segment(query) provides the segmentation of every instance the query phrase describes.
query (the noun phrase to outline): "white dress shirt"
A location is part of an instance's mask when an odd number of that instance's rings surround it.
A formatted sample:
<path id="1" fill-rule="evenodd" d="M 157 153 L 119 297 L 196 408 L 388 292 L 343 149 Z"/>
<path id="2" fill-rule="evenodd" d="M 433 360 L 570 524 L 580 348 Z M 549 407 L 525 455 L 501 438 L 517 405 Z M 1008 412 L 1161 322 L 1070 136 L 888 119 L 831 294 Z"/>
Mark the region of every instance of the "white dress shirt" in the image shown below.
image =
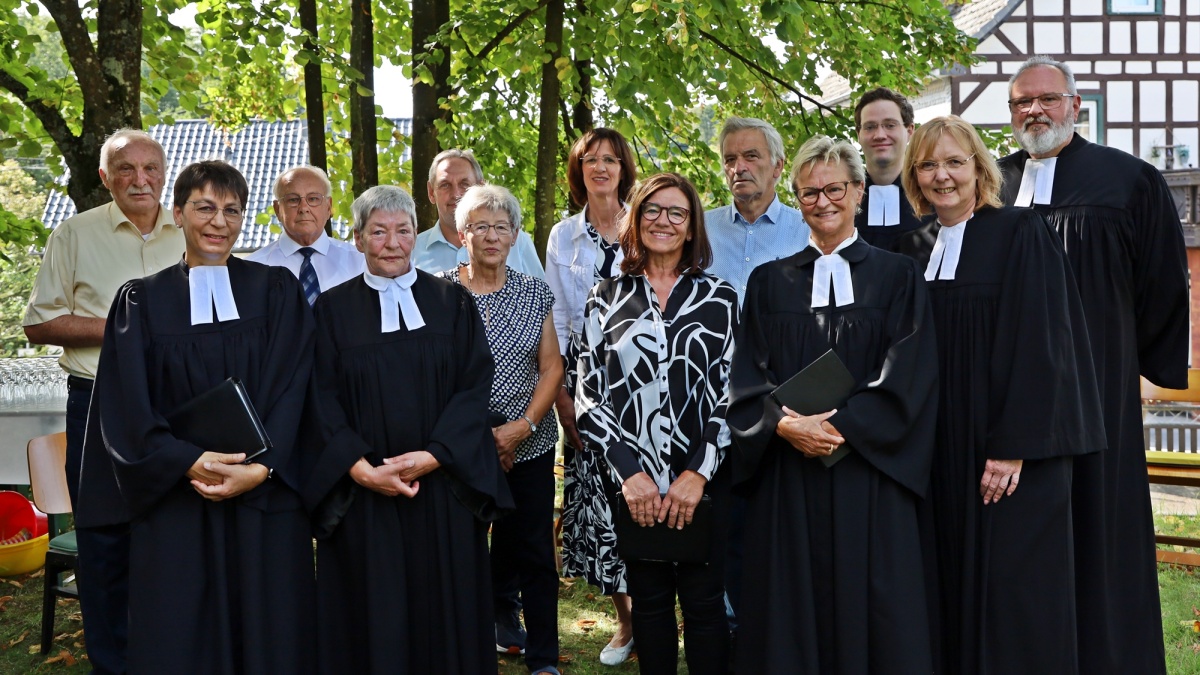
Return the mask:
<path id="1" fill-rule="evenodd" d="M 335 240 L 322 232 L 318 239 L 310 246 L 317 252 L 310 259 L 317 275 L 321 291 L 326 291 L 350 279 L 360 276 L 366 270 L 364 257 L 352 243 Z M 272 266 L 287 267 L 299 280 L 299 271 L 305 257 L 299 250 L 301 246 L 289 237 L 285 230 L 276 241 L 256 251 L 247 257 L 248 260 Z"/>

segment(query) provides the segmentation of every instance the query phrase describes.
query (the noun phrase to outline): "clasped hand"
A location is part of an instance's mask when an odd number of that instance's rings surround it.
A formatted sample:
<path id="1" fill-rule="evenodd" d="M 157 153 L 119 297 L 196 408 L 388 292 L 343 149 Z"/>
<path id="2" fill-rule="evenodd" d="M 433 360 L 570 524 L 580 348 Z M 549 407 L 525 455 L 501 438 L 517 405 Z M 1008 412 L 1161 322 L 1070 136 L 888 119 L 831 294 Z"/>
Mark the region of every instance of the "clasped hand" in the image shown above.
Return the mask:
<path id="1" fill-rule="evenodd" d="M 622 487 L 622 492 L 634 522 L 643 527 L 649 527 L 665 521 L 670 528 L 681 529 L 692 522 L 696 506 L 703 496 L 704 487 L 707 481 L 703 476 L 696 472 L 688 470 L 683 472 L 670 486 L 665 496 L 660 496 L 657 484 L 644 472 L 639 472 L 625 481 Z"/>
<path id="2" fill-rule="evenodd" d="M 214 502 L 236 497 L 256 487 L 266 480 L 269 473 L 267 467 L 261 464 L 243 464 L 245 457 L 244 453 L 228 454 L 204 451 L 186 474 L 195 490 L 203 497 Z"/>
<path id="3" fill-rule="evenodd" d="M 392 457 L 385 458 L 381 466 L 373 466 L 365 458 L 361 458 L 351 467 L 350 474 L 353 479 L 362 486 L 390 497 L 403 496 L 410 498 L 416 496 L 419 489 L 418 478 L 438 468 L 440 464 L 430 452 L 423 451 L 415 451 Z"/>
<path id="4" fill-rule="evenodd" d="M 782 410 L 785 415 L 778 423 L 776 433 L 807 457 L 818 457 L 830 455 L 838 445 L 844 444 L 845 440 L 834 426 L 825 420 L 837 413 L 836 409 L 810 416 L 801 415 L 783 405 Z"/>

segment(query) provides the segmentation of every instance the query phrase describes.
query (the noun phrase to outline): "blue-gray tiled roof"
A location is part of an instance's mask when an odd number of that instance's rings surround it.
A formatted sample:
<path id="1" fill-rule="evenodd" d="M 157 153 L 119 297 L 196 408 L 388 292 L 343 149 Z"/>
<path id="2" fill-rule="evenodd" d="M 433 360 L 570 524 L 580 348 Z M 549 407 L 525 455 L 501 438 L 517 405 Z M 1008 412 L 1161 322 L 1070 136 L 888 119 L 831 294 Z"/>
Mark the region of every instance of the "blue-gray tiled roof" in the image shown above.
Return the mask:
<path id="1" fill-rule="evenodd" d="M 155 125 L 147 131 L 164 146 L 168 162 L 167 179 L 163 197 L 163 205 L 169 208 L 173 183 L 179 170 L 193 162 L 206 159 L 223 159 L 239 169 L 245 175 L 250 187 L 246 216 L 241 234 L 233 249 L 237 252 L 253 251 L 274 241 L 279 235 L 270 229 L 280 225 L 272 212 L 272 188 L 275 177 L 285 169 L 308 161 L 307 125 L 305 121 L 268 122 L 256 119 L 239 131 L 233 133 L 214 127 L 205 120 L 183 120 L 171 125 Z M 51 229 L 77 212 L 74 204 L 65 193 L 56 191 L 49 195 L 42 222 Z M 411 135 L 411 119 L 404 118 L 391 120 L 403 135 Z M 333 224 L 341 238 L 348 237 L 349 223 L 336 219 Z M 254 220 L 261 213 L 271 213 L 270 224 L 260 224 Z M 406 148 L 403 159 L 408 160 L 409 152 Z"/>

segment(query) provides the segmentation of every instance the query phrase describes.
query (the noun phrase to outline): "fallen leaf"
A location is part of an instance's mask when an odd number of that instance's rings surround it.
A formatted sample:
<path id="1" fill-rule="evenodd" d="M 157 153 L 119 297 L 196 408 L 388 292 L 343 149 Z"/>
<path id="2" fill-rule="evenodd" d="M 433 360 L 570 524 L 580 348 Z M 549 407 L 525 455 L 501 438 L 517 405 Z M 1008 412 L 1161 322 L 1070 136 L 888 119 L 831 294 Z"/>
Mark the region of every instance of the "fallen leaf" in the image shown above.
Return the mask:
<path id="1" fill-rule="evenodd" d="M 40 644 L 31 644 L 28 649 L 28 654 L 34 654 L 40 652 Z"/>
<path id="2" fill-rule="evenodd" d="M 66 650 L 61 650 L 56 656 L 48 658 L 44 663 L 47 664 L 62 662 L 68 667 L 72 667 L 77 664 L 76 659 Z"/>
<path id="3" fill-rule="evenodd" d="M 576 627 L 586 632 L 592 630 L 596 624 L 596 620 L 588 619 L 581 619 L 575 622 Z"/>
<path id="4" fill-rule="evenodd" d="M 585 597 L 587 598 L 586 599 L 590 601 L 594 601 L 595 599 L 595 594 L 593 593 L 588 593 Z"/>
<path id="5" fill-rule="evenodd" d="M 1200 609 L 1199 609 L 1195 606 L 1193 606 L 1193 614 L 1196 616 L 1200 617 Z"/>
<path id="6" fill-rule="evenodd" d="M 14 596 L 9 595 L 5 596 L 0 596 L 0 611 L 5 611 L 5 604 L 13 599 Z"/>
<path id="7" fill-rule="evenodd" d="M 28 578 L 32 579 L 37 578 L 44 576 L 45 567 L 44 567 L 28 575 L 27 579 Z"/>
<path id="8" fill-rule="evenodd" d="M 30 630 L 27 629 L 18 636 L 8 641 L 4 647 L 4 649 L 9 649 L 23 641 L 30 634 Z"/>
<path id="9" fill-rule="evenodd" d="M 23 584 L 15 580 L 11 579 L 7 579 L 5 582 L 19 589 L 23 588 Z"/>
<path id="10" fill-rule="evenodd" d="M 573 662 L 572 657 L 568 654 L 560 654 L 559 659 L 559 663 L 564 664 L 569 664 Z"/>

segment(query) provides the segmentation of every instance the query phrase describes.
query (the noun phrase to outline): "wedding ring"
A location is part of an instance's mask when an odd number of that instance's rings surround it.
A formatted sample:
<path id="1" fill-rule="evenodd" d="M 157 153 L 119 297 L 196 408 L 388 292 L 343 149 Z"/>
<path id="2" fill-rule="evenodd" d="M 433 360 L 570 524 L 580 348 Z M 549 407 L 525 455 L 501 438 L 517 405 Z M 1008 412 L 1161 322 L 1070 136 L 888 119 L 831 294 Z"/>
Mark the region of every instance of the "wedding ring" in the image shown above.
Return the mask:
<path id="1" fill-rule="evenodd" d="M 835 445 L 831 443 L 829 447 L 829 450 L 831 454 L 835 449 Z"/>

